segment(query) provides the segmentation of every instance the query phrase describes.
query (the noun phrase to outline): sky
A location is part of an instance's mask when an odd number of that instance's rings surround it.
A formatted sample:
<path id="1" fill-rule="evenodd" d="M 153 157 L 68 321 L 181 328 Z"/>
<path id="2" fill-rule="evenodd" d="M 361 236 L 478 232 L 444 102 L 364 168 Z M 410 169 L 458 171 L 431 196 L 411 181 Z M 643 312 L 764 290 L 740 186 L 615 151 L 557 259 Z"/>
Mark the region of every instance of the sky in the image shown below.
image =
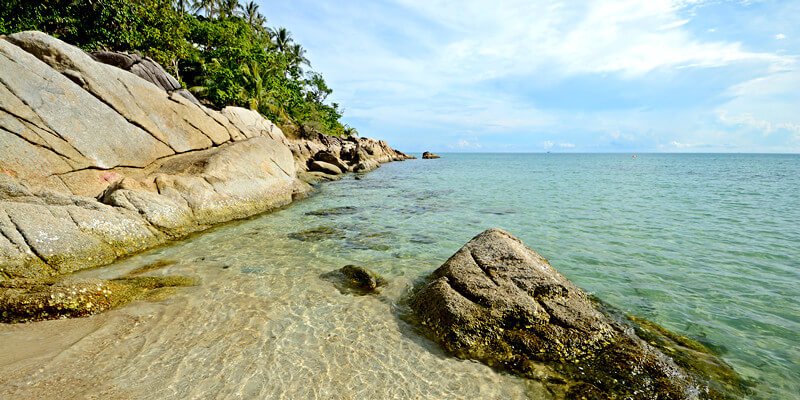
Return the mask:
<path id="1" fill-rule="evenodd" d="M 407 152 L 693 152 L 800 152 L 800 23 L 800 1 L 716 0 L 482 0 L 301 0 L 285 1 L 257 0 L 270 26 L 285 26 L 307 50 L 312 68 L 322 74 L 334 92 L 329 99 L 344 107 L 343 121 L 357 128 L 361 135 L 386 140 L 394 147 Z"/>

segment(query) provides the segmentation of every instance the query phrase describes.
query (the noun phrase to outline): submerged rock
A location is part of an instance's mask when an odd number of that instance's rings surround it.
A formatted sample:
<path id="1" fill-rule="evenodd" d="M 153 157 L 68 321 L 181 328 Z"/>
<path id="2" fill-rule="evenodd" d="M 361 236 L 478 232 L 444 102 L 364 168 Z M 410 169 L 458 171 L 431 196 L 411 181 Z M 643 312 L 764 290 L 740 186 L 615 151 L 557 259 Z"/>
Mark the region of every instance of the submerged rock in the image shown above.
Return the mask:
<path id="1" fill-rule="evenodd" d="M 423 153 L 422 158 L 425 159 L 436 159 L 440 158 L 439 156 L 433 153 L 427 151 Z"/>
<path id="2" fill-rule="evenodd" d="M 351 206 L 342 206 L 338 207 L 317 210 L 306 212 L 306 215 L 322 216 L 345 215 L 353 214 L 358 212 L 358 208 Z"/>
<path id="3" fill-rule="evenodd" d="M 353 265 L 348 265 L 338 270 L 332 271 L 321 276 L 322 278 L 330 281 L 344 294 L 367 294 L 373 292 L 379 287 L 388 284 L 386 280 L 378 275 L 361 266 Z"/>
<path id="4" fill-rule="evenodd" d="M 162 299 L 167 294 L 159 289 L 183 286 L 194 286 L 199 282 L 196 278 L 181 276 L 153 277 L 149 276 L 138 276 L 109 280 L 90 278 L 70 278 L 57 281 L 44 282 L 27 279 L 15 279 L 0 282 L 0 322 L 7 323 L 25 322 L 72 317 L 80 317 L 96 314 L 138 299 Z"/>
<path id="5" fill-rule="evenodd" d="M 332 238 L 339 238 L 341 239 L 346 237 L 345 231 L 335 227 L 322 226 L 292 233 L 288 235 L 290 238 L 301 241 L 319 241 Z"/>
<path id="6" fill-rule="evenodd" d="M 497 229 L 489 229 L 474 238 L 435 271 L 410 300 L 410 306 L 427 332 L 448 351 L 460 357 L 480 360 L 492 366 L 509 369 L 521 375 L 546 382 L 557 396 L 570 399 L 595 398 L 655 399 L 738 398 L 745 389 L 741 379 L 721 360 L 707 352 L 690 357 L 704 364 L 714 363 L 712 368 L 703 368 L 671 358 L 655 347 L 657 342 L 646 337 L 653 345 L 640 338 L 629 325 L 600 311 L 594 301 L 557 271 L 542 257 L 507 232 Z M 669 340 L 675 353 L 682 350 L 675 338 Z"/>

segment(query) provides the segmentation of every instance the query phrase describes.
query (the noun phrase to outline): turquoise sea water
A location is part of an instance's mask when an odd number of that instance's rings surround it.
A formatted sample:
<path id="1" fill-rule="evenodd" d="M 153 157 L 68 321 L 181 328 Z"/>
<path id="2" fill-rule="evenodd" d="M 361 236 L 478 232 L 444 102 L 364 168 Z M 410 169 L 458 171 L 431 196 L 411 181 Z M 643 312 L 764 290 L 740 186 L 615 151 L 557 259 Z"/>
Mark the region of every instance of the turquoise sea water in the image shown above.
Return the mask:
<path id="1" fill-rule="evenodd" d="M 698 340 L 717 350 L 738 372 L 760 382 L 754 397 L 796 399 L 800 394 L 800 155 L 642 154 L 635 158 L 628 154 L 446 154 L 442 159 L 390 164 L 358 181 L 344 181 L 325 186 L 320 206 L 354 205 L 362 212 L 337 218 L 343 223 L 363 223 L 366 229 L 389 230 L 394 235 L 385 254 L 360 255 L 366 264 L 385 257 L 443 261 L 473 236 L 489 226 L 504 228 L 549 259 L 553 265 L 582 288 L 623 309 Z M 428 264 L 412 273 L 425 273 Z M 400 268 L 414 269 L 414 263 Z"/>
<path id="2" fill-rule="evenodd" d="M 175 264 L 155 273 L 199 275 L 203 284 L 160 303 L 138 303 L 89 318 L 0 327 L 0 398 L 288 398 L 450 398 L 549 399 L 546 388 L 477 363 L 451 358 L 398 317 L 398 304 L 414 281 L 431 272 L 471 238 L 490 226 L 506 229 L 551 261 L 552 265 L 585 290 L 622 309 L 704 343 L 715 350 L 741 374 L 757 382 L 751 399 L 797 399 L 800 392 L 800 155 L 757 155 L 581 154 L 442 154 L 443 158 L 390 163 L 356 180 L 353 175 L 319 186 L 320 193 L 278 211 L 226 225 L 83 274 L 109 278 L 154 261 L 171 259 Z M 363 264 L 391 281 L 379 296 L 356 297 L 340 293 L 319 275 L 347 264 Z"/>

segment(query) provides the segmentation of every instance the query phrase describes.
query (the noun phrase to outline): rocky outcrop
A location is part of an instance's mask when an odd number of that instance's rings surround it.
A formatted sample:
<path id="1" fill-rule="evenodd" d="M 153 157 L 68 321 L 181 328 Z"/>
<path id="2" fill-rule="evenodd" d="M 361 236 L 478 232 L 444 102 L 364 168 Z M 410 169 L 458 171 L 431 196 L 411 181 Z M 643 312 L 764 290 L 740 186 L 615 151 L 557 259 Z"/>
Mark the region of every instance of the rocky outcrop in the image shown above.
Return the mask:
<path id="1" fill-rule="evenodd" d="M 92 52 L 91 56 L 94 60 L 117 67 L 130 72 L 137 76 L 150 82 L 169 93 L 175 93 L 198 105 L 201 104 L 190 92 L 182 88 L 178 80 L 166 72 L 162 66 L 148 57 L 143 57 L 139 54 L 132 54 L 121 52 L 102 51 Z"/>
<path id="2" fill-rule="evenodd" d="M 423 153 L 422 158 L 425 159 L 437 159 L 441 157 L 433 153 L 427 151 Z"/>
<path id="3" fill-rule="evenodd" d="M 361 138 L 345 139 L 323 136 L 313 140 L 289 140 L 278 127 L 254 111 L 230 106 L 217 112 L 179 94 L 177 81 L 151 60 L 132 55 L 104 52 L 90 55 L 77 48 L 40 32 L 23 32 L 0 38 L 0 281 L 15 278 L 44 278 L 109 263 L 117 258 L 229 220 L 248 217 L 286 204 L 310 191 L 310 186 L 300 178 L 307 172 L 309 161 L 321 152 L 342 160 L 348 171 L 375 169 L 380 163 L 405 159 L 405 155 L 390 148 L 385 142 Z"/>
<path id="4" fill-rule="evenodd" d="M 410 300 L 410 305 L 424 329 L 448 351 L 460 357 L 480 360 L 496 367 L 509 369 L 524 376 L 545 382 L 556 396 L 570 399 L 597 398 L 655 399 L 738 398 L 744 385 L 726 364 L 700 347 L 681 345 L 688 342 L 673 334 L 669 340 L 670 347 L 659 350 L 653 337 L 663 337 L 665 332 L 639 324 L 633 325 L 600 310 L 599 305 L 557 271 L 542 257 L 507 232 L 497 229 L 489 229 L 474 238 L 435 271 Z M 709 369 L 682 360 L 706 360 L 715 367 Z M 654 336 L 645 341 L 635 333 L 644 330 Z M 690 355 L 682 358 L 669 358 L 664 351 Z"/>

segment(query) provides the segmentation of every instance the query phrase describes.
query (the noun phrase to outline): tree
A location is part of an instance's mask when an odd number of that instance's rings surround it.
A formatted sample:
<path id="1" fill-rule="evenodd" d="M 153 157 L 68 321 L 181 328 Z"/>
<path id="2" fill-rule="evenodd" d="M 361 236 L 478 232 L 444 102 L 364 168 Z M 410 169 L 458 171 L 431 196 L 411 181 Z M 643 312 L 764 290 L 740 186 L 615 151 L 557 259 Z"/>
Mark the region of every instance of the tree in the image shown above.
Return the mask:
<path id="1" fill-rule="evenodd" d="M 163 65 L 203 102 L 217 108 L 233 105 L 254 109 L 291 132 L 312 136 L 316 132 L 338 135 L 357 135 L 357 130 L 341 124 L 342 111 L 337 103 L 325 104 L 332 91 L 321 75 L 310 70 L 311 65 L 305 48 L 294 40 L 286 28 L 269 29 L 254 0 L 243 7 L 235 0 L 3 0 L 0 9 L 0 35 L 26 30 L 40 30 L 89 51 L 104 49 L 119 51 L 138 51 Z"/>
<path id="2" fill-rule="evenodd" d="M 193 4 L 193 8 L 195 13 L 199 12 L 202 9 L 205 13 L 205 18 L 211 18 L 216 11 L 216 0 L 195 0 Z"/>
<path id="3" fill-rule="evenodd" d="M 276 47 L 280 52 L 285 53 L 289 48 L 293 42 L 290 31 L 283 27 L 281 27 L 273 31 L 272 39 Z"/>
<path id="4" fill-rule="evenodd" d="M 253 1 L 251 1 L 242 7 L 242 16 L 246 19 L 248 23 L 253 29 L 257 29 L 257 27 L 261 27 L 266 21 L 262 15 L 258 11 L 259 6 Z"/>
<path id="5" fill-rule="evenodd" d="M 242 7 L 237 0 L 217 0 L 217 4 L 218 16 L 222 18 L 229 18 L 235 15 L 235 13 Z"/>

